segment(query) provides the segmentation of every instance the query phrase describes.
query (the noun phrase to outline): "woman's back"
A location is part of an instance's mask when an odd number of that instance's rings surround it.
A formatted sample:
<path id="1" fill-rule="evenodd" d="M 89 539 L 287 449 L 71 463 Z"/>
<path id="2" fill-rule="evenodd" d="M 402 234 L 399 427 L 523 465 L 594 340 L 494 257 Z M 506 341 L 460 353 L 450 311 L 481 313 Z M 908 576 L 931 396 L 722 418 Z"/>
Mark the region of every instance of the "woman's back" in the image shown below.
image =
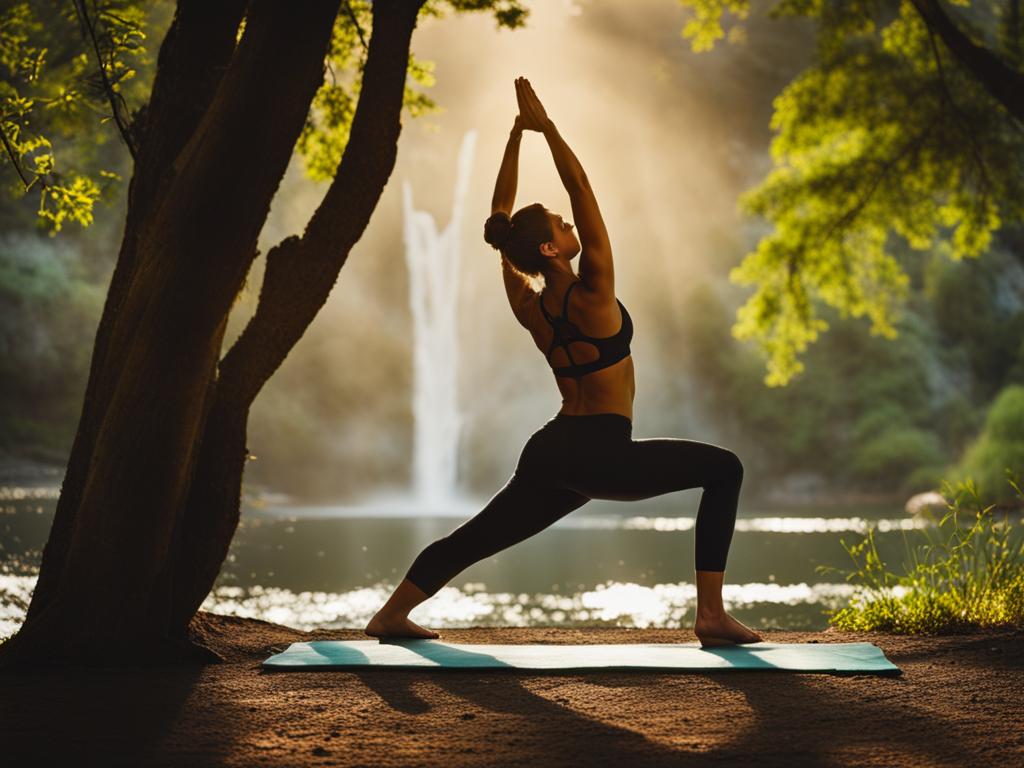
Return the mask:
<path id="1" fill-rule="evenodd" d="M 632 334 L 632 323 L 627 310 L 619 301 L 602 296 L 588 290 L 581 280 L 547 286 L 537 297 L 527 325 L 539 349 L 544 353 L 553 369 L 563 402 L 560 413 L 576 415 L 596 413 L 619 413 L 632 420 L 632 405 L 635 389 L 633 365 L 628 345 Z"/>

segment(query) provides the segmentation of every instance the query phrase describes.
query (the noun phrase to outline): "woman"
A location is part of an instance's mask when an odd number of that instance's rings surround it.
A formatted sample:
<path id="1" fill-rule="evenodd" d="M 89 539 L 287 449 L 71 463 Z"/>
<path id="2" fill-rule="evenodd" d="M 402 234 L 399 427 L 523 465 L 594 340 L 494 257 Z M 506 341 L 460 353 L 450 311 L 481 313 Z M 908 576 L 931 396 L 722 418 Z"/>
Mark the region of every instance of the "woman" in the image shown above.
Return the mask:
<path id="1" fill-rule="evenodd" d="M 762 637 L 724 612 L 721 590 L 743 474 L 742 464 L 733 452 L 713 445 L 685 439 L 631 439 L 634 368 L 629 348 L 633 327 L 628 311 L 615 297 L 612 252 L 596 199 L 581 164 L 558 133 L 526 78 L 515 81 L 519 112 L 506 147 L 484 233 L 485 240 L 501 252 L 505 288 L 514 314 L 550 362 L 563 399 L 560 411 L 528 439 L 510 480 L 475 517 L 425 548 L 415 559 L 401 584 L 363 631 L 370 636 L 436 638 L 440 635 L 408 620 L 408 613 L 468 566 L 530 537 L 592 499 L 636 500 L 694 487 L 704 487 L 696 522 L 696 577 L 698 604 L 694 631 L 703 646 L 758 642 Z M 582 249 L 569 222 L 535 202 L 511 215 L 516 190 L 519 142 L 524 129 L 542 133 L 551 149 L 556 169 L 570 197 L 573 216 L 584 244 Z M 537 294 L 522 275 L 544 275 L 544 289 Z M 570 263 L 580 255 L 578 277 Z"/>

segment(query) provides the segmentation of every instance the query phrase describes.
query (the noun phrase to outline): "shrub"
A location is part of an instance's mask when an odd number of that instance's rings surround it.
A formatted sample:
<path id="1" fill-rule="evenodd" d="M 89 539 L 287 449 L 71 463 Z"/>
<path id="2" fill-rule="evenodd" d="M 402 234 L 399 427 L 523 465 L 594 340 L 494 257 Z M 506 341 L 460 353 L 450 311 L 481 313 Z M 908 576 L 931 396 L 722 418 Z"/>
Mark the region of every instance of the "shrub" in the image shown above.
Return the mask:
<path id="1" fill-rule="evenodd" d="M 974 483 L 969 480 L 953 487 L 944 482 L 942 492 L 947 499 L 948 512 L 937 522 L 938 542 L 926 528 L 927 543 L 908 550 L 913 563 L 901 576 L 888 570 L 878 554 L 872 527 L 861 542 L 851 547 L 840 541 L 854 563 L 854 571 L 845 571 L 829 566 L 818 566 L 817 573 L 838 571 L 846 574 L 846 581 L 857 581 L 860 588 L 847 607 L 830 612 L 830 624 L 842 630 L 881 631 L 909 634 L 948 632 L 974 627 L 1024 626 L 1024 542 L 1011 522 L 1012 516 L 993 514 L 994 506 L 983 506 Z M 1024 498 L 1018 484 L 1010 482 L 1018 497 Z"/>
<path id="2" fill-rule="evenodd" d="M 851 429 L 850 436 L 856 443 L 869 443 L 893 428 L 912 428 L 907 412 L 898 402 L 882 402 L 865 411 L 856 421 Z"/>
<path id="3" fill-rule="evenodd" d="M 990 407 L 981 436 L 967 449 L 960 465 L 951 479 L 958 482 L 969 476 L 975 480 L 980 497 L 988 503 L 1006 502 L 1012 500 L 1012 495 L 1008 490 L 1005 478 L 1007 469 L 1013 475 L 1019 476 L 1024 475 L 1024 386 L 1012 385 L 1004 388 Z"/>
<path id="4" fill-rule="evenodd" d="M 859 479 L 890 487 L 899 485 L 909 473 L 922 466 L 934 466 L 942 463 L 943 457 L 935 434 L 913 427 L 901 427 L 897 426 L 882 432 L 859 447 L 852 458 L 851 471 Z"/>
<path id="5" fill-rule="evenodd" d="M 911 495 L 940 488 L 947 473 L 946 467 L 941 465 L 921 466 L 911 472 L 902 483 L 900 489 L 904 495 Z"/>

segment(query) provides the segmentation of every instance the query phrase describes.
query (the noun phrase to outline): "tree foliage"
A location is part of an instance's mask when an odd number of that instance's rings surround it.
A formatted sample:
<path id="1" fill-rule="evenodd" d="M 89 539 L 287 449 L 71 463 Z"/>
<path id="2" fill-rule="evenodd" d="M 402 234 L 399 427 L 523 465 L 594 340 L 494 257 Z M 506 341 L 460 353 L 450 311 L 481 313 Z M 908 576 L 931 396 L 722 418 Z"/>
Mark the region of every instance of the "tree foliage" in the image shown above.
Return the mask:
<path id="1" fill-rule="evenodd" d="M 5 150 L 0 161 L 8 183 L 5 191 L 8 199 L 39 192 L 38 223 L 54 235 L 70 220 L 88 227 L 93 221 L 94 206 L 105 190 L 113 194 L 123 175 L 93 150 L 119 135 L 130 159 L 134 153 L 139 111 L 147 102 L 154 64 L 147 42 L 162 35 L 174 6 L 170 2 L 144 3 L 134 0 L 56 2 L 52 0 L 28 0 L 0 5 L 0 125 Z M 340 5 L 325 66 L 328 75 L 314 100 L 298 145 L 310 178 L 323 181 L 332 177 L 346 145 L 359 94 L 371 27 L 370 0 L 348 0 Z M 524 25 L 528 13 L 518 0 L 431 0 L 421 9 L 420 16 L 439 18 L 450 12 L 491 12 L 499 26 L 514 28 Z M 437 110 L 437 105 L 422 89 L 433 85 L 433 65 L 412 55 L 403 107 L 412 118 Z"/>
<path id="2" fill-rule="evenodd" d="M 1024 126 L 1009 108 L 1000 83 L 993 83 L 984 69 L 951 48 L 933 13 L 947 13 L 937 2 L 883 0 L 780 0 L 771 7 L 773 17 L 806 17 L 817 23 L 816 61 L 788 85 L 774 101 L 772 171 L 740 200 L 744 211 L 770 221 L 774 228 L 730 275 L 733 280 L 756 288 L 739 312 L 732 332 L 740 339 L 753 339 L 767 356 L 766 384 L 783 386 L 804 368 L 799 356 L 828 326 L 819 309 L 824 302 L 845 316 L 869 318 L 871 334 L 892 337 L 907 290 L 907 276 L 893 255 L 894 237 L 920 252 L 945 244 L 955 259 L 982 255 L 998 228 L 1021 223 L 1024 209 Z M 959 1 L 962 13 L 946 16 L 981 54 L 995 55 L 998 65 L 1020 77 L 1024 31 L 1019 0 L 997 4 Z M 696 12 L 683 31 L 695 50 L 707 50 L 724 35 L 723 22 L 730 14 L 742 19 L 750 10 L 749 0 L 679 0 Z"/>
<path id="3" fill-rule="evenodd" d="M 914 493 L 938 488 L 943 478 L 976 477 L 983 490 L 1009 491 L 1003 470 L 1013 464 L 1004 436 L 1013 432 L 1008 409 L 997 409 L 996 420 L 1009 426 L 996 431 L 1000 437 L 979 439 L 987 448 L 975 448 L 997 392 L 1019 390 L 1024 382 L 1024 303 L 1011 286 L 1020 285 L 1024 269 L 1007 249 L 1017 247 L 1002 236 L 985 259 L 955 261 L 941 248 L 923 256 L 897 243 L 892 250 L 910 279 L 908 300 L 895 325 L 899 335 L 893 340 L 864 334 L 859 321 L 825 305 L 821 310 L 831 327 L 829 333 L 806 351 L 806 371 L 784 387 L 763 387 L 764 363 L 757 351 L 730 337 L 731 300 L 722 299 L 711 283 L 697 284 L 686 298 L 687 312 L 677 330 L 687 354 L 686 367 L 696 384 L 688 394 L 714 427 L 713 439 L 742 447 L 753 493 L 773 492 L 782 477 L 814 474 L 837 490 Z M 970 470 L 960 470 L 967 455 L 971 456 Z"/>
<path id="4" fill-rule="evenodd" d="M 87 226 L 93 222 L 93 207 L 104 191 L 121 176 L 97 157 L 96 150 L 112 137 L 105 123 L 129 124 L 128 102 L 140 103 L 148 86 L 137 78 L 140 68 L 149 69 L 152 63 L 145 47 L 147 24 L 156 21 L 139 2 L 112 0 L 100 4 L 37 0 L 4 4 L 0 10 L 0 128 L 4 150 L 0 164 L 4 169 L 7 196 L 37 193 L 39 222 L 54 234 L 69 220 Z M 75 151 L 60 151 L 73 143 Z"/>

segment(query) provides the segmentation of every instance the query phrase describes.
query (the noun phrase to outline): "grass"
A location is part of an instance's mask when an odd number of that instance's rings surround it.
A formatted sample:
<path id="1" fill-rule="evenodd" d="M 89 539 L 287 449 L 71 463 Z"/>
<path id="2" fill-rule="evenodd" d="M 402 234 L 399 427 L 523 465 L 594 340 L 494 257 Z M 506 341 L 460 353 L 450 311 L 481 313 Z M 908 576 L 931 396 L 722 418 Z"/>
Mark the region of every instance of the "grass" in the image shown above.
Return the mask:
<path id="1" fill-rule="evenodd" d="M 839 572 L 861 587 L 848 606 L 828 612 L 830 625 L 842 630 L 881 631 L 903 634 L 938 634 L 977 628 L 1024 626 L 1024 546 L 1018 525 L 1014 527 L 1012 513 L 997 512 L 995 505 L 983 506 L 973 480 L 958 482 L 955 487 L 944 481 L 941 492 L 948 508 L 933 530 L 924 529 L 927 543 L 910 546 L 904 532 L 904 543 L 910 559 L 904 562 L 902 575 L 890 571 L 879 555 L 871 527 L 862 541 L 850 547 L 841 539 L 841 543 L 853 561 L 855 569 L 848 571 L 830 566 L 817 566 L 818 573 Z M 1019 499 L 1024 497 L 1017 480 L 1008 479 Z"/>

